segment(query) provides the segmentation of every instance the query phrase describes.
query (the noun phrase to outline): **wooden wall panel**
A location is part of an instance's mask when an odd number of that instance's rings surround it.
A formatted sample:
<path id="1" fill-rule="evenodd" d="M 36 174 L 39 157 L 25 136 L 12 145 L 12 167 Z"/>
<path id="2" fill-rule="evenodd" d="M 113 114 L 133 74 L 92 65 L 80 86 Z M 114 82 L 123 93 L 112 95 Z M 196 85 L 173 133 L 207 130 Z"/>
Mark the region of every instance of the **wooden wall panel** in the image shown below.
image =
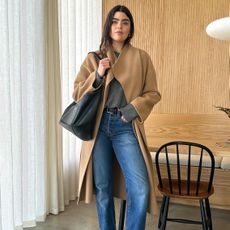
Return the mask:
<path id="1" fill-rule="evenodd" d="M 120 4 L 126 5 L 131 11 L 134 17 L 135 27 L 135 35 L 132 42 L 134 46 L 144 49 L 150 54 L 157 72 L 157 76 L 160 90 L 162 94 L 162 100 L 153 111 L 157 113 L 220 113 L 212 105 L 230 106 L 229 99 L 229 42 L 225 41 L 221 41 L 208 37 L 205 31 L 206 26 L 213 20 L 229 15 L 229 0 L 207 0 L 203 1 L 199 0 L 125 0 L 121 1 L 115 0 L 103 0 L 103 22 L 108 11 L 115 5 Z"/>

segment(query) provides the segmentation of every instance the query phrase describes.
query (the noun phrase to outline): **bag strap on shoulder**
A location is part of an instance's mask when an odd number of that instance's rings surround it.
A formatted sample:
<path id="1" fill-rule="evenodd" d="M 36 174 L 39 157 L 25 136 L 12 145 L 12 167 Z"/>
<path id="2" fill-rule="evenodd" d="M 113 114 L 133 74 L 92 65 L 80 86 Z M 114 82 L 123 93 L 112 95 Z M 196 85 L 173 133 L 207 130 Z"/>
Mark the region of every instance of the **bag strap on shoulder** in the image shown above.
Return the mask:
<path id="1" fill-rule="evenodd" d="M 97 62 L 98 64 L 101 59 L 102 59 L 99 55 L 99 54 L 94 51 L 90 52 L 87 54 L 93 53 L 94 56 Z M 104 75 L 107 75 L 108 71 L 108 69 L 106 70 Z"/>
<path id="2" fill-rule="evenodd" d="M 100 55 L 93 51 L 88 53 L 88 54 L 92 53 L 94 56 L 97 62 L 99 62 L 102 58 L 99 56 Z"/>

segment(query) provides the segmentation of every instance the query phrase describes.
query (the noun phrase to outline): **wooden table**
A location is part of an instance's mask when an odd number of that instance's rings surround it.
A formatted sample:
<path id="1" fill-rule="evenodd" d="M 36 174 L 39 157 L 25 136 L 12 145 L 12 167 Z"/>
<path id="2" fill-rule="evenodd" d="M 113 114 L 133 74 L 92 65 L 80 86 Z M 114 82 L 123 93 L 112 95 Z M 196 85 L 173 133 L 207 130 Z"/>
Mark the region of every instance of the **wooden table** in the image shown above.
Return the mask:
<path id="1" fill-rule="evenodd" d="M 213 151 L 214 155 L 221 156 L 230 156 L 230 119 L 224 113 L 216 114 L 156 114 L 152 113 L 148 118 L 145 123 L 145 127 L 147 139 L 148 144 L 150 151 L 155 151 L 163 144 L 167 142 L 177 140 L 190 141 L 200 143 L 205 145 Z"/>

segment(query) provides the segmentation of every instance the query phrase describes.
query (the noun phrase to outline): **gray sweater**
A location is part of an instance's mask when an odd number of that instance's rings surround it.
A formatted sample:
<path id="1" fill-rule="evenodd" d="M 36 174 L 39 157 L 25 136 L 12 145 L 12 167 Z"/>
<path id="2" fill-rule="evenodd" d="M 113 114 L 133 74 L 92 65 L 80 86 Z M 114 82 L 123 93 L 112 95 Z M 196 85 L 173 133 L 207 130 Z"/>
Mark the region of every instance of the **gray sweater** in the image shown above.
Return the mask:
<path id="1" fill-rule="evenodd" d="M 115 107 L 119 108 L 122 114 L 128 122 L 130 122 L 135 118 L 138 116 L 138 115 L 135 109 L 131 104 L 127 104 L 123 89 L 119 82 L 118 82 L 115 77 L 110 83 L 109 88 L 109 95 L 105 104 L 105 107 L 110 108 L 115 108 Z M 96 78 L 93 85 L 96 88 L 100 86 L 100 84 L 103 84 L 103 78 L 106 76 L 100 76 L 97 71 L 96 74 Z"/>

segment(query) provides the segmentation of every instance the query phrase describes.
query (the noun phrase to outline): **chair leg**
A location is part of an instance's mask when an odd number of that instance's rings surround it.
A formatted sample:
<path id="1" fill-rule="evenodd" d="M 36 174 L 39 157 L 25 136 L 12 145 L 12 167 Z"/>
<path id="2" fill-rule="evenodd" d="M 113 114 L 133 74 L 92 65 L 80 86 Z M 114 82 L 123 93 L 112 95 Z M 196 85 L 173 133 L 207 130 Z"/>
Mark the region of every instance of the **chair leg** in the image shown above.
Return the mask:
<path id="1" fill-rule="evenodd" d="M 166 198 L 166 196 L 163 196 L 163 197 L 160 210 L 158 222 L 158 228 L 162 227 L 161 226 L 162 221 L 162 217 L 164 209 Z"/>
<path id="2" fill-rule="evenodd" d="M 171 198 L 167 197 L 165 199 L 163 210 L 161 221 L 161 223 L 160 230 L 165 230 L 167 221 L 168 211 L 169 203 L 170 199 Z"/>
<path id="3" fill-rule="evenodd" d="M 200 205 L 201 217 L 203 230 L 208 230 L 207 225 L 206 215 L 205 210 L 203 199 L 200 200 Z"/>
<path id="4" fill-rule="evenodd" d="M 206 207 L 207 219 L 208 224 L 207 222 L 208 228 L 210 230 L 212 230 L 212 222 L 211 211 L 210 207 L 209 200 L 207 197 L 205 200 Z"/>
<path id="5" fill-rule="evenodd" d="M 120 205 L 120 209 L 119 224 L 119 228 L 117 229 L 122 230 L 124 229 L 125 212 L 126 208 L 126 200 L 121 200 Z"/>

